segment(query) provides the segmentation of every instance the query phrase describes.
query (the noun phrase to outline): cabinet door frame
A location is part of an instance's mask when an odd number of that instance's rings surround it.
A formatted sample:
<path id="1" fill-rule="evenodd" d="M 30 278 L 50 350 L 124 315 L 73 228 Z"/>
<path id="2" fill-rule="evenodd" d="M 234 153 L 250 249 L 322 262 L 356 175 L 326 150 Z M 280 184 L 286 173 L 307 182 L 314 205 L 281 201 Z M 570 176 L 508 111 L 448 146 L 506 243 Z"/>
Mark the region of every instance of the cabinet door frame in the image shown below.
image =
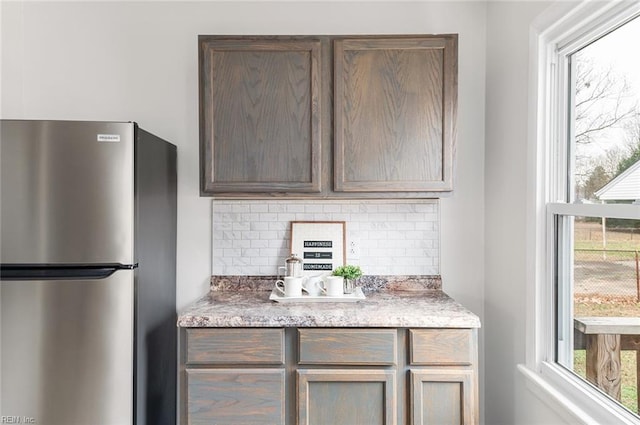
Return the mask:
<path id="1" fill-rule="evenodd" d="M 373 38 L 366 37 L 335 39 L 334 44 L 334 190 L 338 192 L 444 192 L 453 190 L 453 161 L 456 133 L 457 99 L 457 34 L 429 36 L 386 37 L 380 36 Z M 442 85 L 442 103 L 441 107 L 442 129 L 441 140 L 437 141 L 440 145 L 432 148 L 441 150 L 441 178 L 436 180 L 399 180 L 395 181 L 375 180 L 348 180 L 346 174 L 348 163 L 356 163 L 363 159 L 355 158 L 348 158 L 344 151 L 349 140 L 345 136 L 347 121 L 344 113 L 351 107 L 345 104 L 346 88 L 345 75 L 348 71 L 344 53 L 348 51 L 384 50 L 385 49 L 414 51 L 418 49 L 429 50 L 439 49 L 443 50 Z"/>
<path id="2" fill-rule="evenodd" d="M 473 369 L 469 368 L 456 368 L 448 369 L 444 367 L 435 367 L 431 368 L 417 369 L 414 368 L 410 369 L 410 385 L 411 391 L 409 396 L 411 404 L 411 425 L 430 425 L 425 423 L 422 415 L 423 409 L 423 389 L 422 384 L 428 382 L 436 382 L 459 383 L 462 391 L 460 402 L 462 424 L 469 425 L 480 423 L 477 408 L 475 408 L 477 398 L 476 394 Z"/>
<path id="3" fill-rule="evenodd" d="M 322 102 L 321 85 L 321 40 L 315 39 L 282 36 L 278 37 L 206 36 L 199 36 L 199 71 L 200 121 L 201 195 L 224 193 L 270 193 L 279 192 L 320 193 L 322 188 L 321 179 L 322 160 L 321 149 Z M 213 130 L 216 124 L 214 120 L 214 94 L 212 66 L 213 56 L 218 52 L 308 52 L 310 59 L 309 79 L 310 93 L 308 106 L 310 133 L 310 156 L 306 164 L 310 172 L 310 181 L 290 181 L 274 182 L 250 181 L 229 182 L 215 181 L 214 157 L 215 135 Z"/>
<path id="4" fill-rule="evenodd" d="M 397 407 L 396 371 L 389 369 L 299 369 L 296 371 L 297 379 L 297 401 L 298 425 L 314 425 L 309 422 L 309 384 L 313 382 L 380 382 L 384 384 L 384 403 L 385 425 L 397 425 Z"/>

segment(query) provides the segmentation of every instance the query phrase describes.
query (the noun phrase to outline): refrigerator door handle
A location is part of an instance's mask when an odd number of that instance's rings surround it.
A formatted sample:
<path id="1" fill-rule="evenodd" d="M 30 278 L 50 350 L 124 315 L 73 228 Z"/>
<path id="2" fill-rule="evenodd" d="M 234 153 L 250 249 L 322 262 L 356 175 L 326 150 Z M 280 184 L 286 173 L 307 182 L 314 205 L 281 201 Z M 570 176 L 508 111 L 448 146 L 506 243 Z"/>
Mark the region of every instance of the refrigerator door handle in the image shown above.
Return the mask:
<path id="1" fill-rule="evenodd" d="M 89 265 L 67 264 L 46 265 L 40 264 L 6 264 L 0 265 L 0 280 L 58 280 L 62 279 L 71 280 L 81 280 L 103 279 L 108 277 L 119 270 L 129 270 L 137 268 L 137 264 L 126 264 L 114 263 L 112 264 Z"/>

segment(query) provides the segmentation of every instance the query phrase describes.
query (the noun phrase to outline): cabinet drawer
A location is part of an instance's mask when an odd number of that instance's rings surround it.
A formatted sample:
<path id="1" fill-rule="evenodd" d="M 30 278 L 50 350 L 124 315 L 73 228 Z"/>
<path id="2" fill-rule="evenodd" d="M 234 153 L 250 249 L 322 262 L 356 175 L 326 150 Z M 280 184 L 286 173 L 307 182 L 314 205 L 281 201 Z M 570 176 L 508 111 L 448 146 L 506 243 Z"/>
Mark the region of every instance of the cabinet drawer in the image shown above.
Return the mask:
<path id="1" fill-rule="evenodd" d="M 202 364 L 275 364 L 280 365 L 284 364 L 284 329 L 248 329 L 244 328 L 222 329 L 193 329 L 187 329 L 187 364 L 197 363 Z"/>
<path id="2" fill-rule="evenodd" d="M 448 365 L 453 364 L 468 365 L 473 363 L 474 357 L 474 349 L 473 336 L 471 330 L 467 329 L 414 329 L 409 331 L 410 337 L 410 364 L 415 365 Z"/>
<path id="3" fill-rule="evenodd" d="M 187 369 L 188 424 L 192 425 L 229 424 L 285 424 L 285 373 L 283 369 Z"/>
<path id="4" fill-rule="evenodd" d="M 395 365 L 397 361 L 397 331 L 390 329 L 299 329 L 299 364 L 314 364 L 335 365 L 339 364 L 362 365 L 371 365 L 375 364 L 388 365 Z"/>

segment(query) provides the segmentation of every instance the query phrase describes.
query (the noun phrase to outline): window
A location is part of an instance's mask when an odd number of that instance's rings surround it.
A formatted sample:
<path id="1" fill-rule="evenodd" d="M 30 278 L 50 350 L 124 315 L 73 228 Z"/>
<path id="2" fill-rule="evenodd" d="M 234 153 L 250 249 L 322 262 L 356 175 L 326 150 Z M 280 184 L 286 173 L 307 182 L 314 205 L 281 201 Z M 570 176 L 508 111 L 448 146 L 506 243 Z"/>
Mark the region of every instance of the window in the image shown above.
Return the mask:
<path id="1" fill-rule="evenodd" d="M 581 411 L 578 415 L 598 423 L 638 423 L 640 359 L 640 191 L 640 56 L 634 53 L 640 36 L 640 2 L 591 3 L 587 1 L 538 34 L 537 105 L 535 155 L 537 161 L 534 173 L 536 183 L 535 228 L 529 236 L 535 246 L 536 262 L 532 267 L 536 303 L 532 313 L 536 326 L 531 338 L 535 352 L 528 365 L 537 369 L 563 398 Z"/>
<path id="2" fill-rule="evenodd" d="M 633 413 L 638 414 L 637 349 L 640 339 L 640 220 L 631 219 L 640 212 L 640 57 L 628 54 L 640 38 L 640 18 L 634 18 L 594 41 L 582 44 L 560 53 L 567 92 L 560 107 L 567 107 L 567 120 L 560 125 L 561 134 L 566 134 L 567 162 L 559 164 L 563 171 L 559 187 L 564 201 L 549 205 L 554 214 L 550 224 L 554 235 L 555 258 L 557 342 L 556 361 L 581 377 Z M 599 214 L 587 209 L 565 209 L 571 206 L 589 203 L 601 203 Z M 626 212 L 617 207 L 635 203 L 636 207 Z"/>

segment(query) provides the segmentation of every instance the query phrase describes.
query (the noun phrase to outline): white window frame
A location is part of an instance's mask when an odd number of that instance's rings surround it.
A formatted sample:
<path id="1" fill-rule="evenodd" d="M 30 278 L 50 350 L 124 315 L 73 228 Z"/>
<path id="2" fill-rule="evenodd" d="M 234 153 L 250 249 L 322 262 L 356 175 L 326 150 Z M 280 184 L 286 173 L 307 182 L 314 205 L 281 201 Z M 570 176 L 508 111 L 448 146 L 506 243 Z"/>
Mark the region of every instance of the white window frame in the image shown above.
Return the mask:
<path id="1" fill-rule="evenodd" d="M 533 22 L 530 33 L 529 124 L 528 159 L 527 258 L 532 259 L 527 266 L 527 336 L 526 363 L 518 366 L 528 387 L 569 423 L 602 424 L 638 424 L 638 418 L 556 362 L 556 299 L 554 281 L 556 254 L 563 261 L 571 261 L 571 252 L 555 253 L 555 216 L 586 216 L 640 219 L 640 207 L 635 205 L 572 204 L 566 181 L 572 174 L 568 167 L 568 128 L 569 120 L 567 104 L 568 88 L 568 55 L 625 23 L 640 13 L 640 1 L 620 1 L 598 2 L 585 1 L 580 4 L 561 2 L 554 5 Z M 566 318 L 572 317 L 570 312 L 564 312 Z"/>

